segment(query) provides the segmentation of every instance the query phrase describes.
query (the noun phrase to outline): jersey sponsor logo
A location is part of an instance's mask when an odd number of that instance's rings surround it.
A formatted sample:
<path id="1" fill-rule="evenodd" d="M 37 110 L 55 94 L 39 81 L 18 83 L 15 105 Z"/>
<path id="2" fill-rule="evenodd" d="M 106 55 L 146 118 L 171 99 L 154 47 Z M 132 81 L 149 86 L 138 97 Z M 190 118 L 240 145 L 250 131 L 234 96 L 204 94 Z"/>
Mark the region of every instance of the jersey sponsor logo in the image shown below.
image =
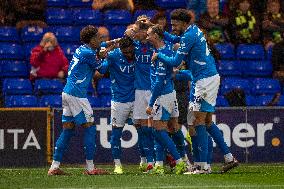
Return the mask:
<path id="1" fill-rule="evenodd" d="M 206 63 L 207 62 L 203 62 L 195 60 L 194 61 L 195 63 L 201 65 L 205 65 Z"/>
<path id="2" fill-rule="evenodd" d="M 121 72 L 126 73 L 133 73 L 134 71 L 134 66 L 132 65 L 128 65 L 130 66 L 119 66 Z"/>
<path id="3" fill-rule="evenodd" d="M 145 55 L 135 55 L 135 58 L 137 62 L 148 63 L 152 62 L 151 61 L 151 55 L 147 54 Z"/>

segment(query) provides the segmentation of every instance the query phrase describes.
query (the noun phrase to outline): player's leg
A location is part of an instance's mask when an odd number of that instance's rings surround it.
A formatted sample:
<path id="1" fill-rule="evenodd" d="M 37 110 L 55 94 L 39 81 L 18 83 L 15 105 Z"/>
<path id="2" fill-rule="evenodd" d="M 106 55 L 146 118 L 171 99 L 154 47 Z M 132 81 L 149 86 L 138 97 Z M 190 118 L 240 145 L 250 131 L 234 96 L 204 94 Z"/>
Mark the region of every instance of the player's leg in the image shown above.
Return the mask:
<path id="1" fill-rule="evenodd" d="M 207 161 L 208 169 L 208 173 L 211 173 L 212 171 L 211 166 L 213 159 L 213 140 L 211 136 L 209 134 L 208 139 L 208 150 Z"/>
<path id="2" fill-rule="evenodd" d="M 58 139 L 57 139 L 55 148 L 53 156 L 53 161 L 50 168 L 48 172 L 48 175 L 61 175 L 65 174 L 60 168 L 59 170 L 60 163 L 63 159 L 63 155 L 68 146 L 69 142 L 75 131 L 74 132 L 75 125 L 73 121 L 72 113 L 70 109 L 69 103 L 70 99 L 69 96 L 68 96 L 63 93 L 62 96 L 62 101 L 63 113 L 62 117 L 63 129 Z"/>
<path id="3" fill-rule="evenodd" d="M 164 174 L 164 171 L 163 164 L 164 166 L 165 152 L 166 154 L 164 146 L 158 141 L 160 140 L 155 140 L 154 143 L 155 159 L 154 173 L 157 174 Z"/>
<path id="4" fill-rule="evenodd" d="M 141 124 L 136 122 L 136 121 L 135 119 L 134 125 L 137 131 L 138 135 L 138 148 L 140 156 L 140 163 L 139 168 L 141 171 L 145 171 L 147 166 L 146 154 L 145 154 L 143 146 L 144 136 L 142 130 Z"/>

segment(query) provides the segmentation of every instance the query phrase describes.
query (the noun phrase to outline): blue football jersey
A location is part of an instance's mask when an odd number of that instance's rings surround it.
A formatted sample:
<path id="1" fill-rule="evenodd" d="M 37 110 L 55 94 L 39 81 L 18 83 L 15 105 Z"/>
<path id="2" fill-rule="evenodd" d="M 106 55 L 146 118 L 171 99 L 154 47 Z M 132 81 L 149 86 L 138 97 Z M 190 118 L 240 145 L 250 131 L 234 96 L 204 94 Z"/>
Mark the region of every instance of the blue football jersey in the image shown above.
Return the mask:
<path id="1" fill-rule="evenodd" d="M 151 64 L 151 93 L 152 93 L 149 105 L 151 107 L 153 106 L 156 100 L 159 96 L 171 93 L 174 89 L 172 76 L 173 68 L 172 66 L 166 64 L 162 61 L 160 60 L 156 60 L 154 64 Z M 158 52 L 169 55 L 173 54 L 172 47 L 171 43 L 167 43 L 167 44 L 156 51 Z"/>
<path id="2" fill-rule="evenodd" d="M 165 54 L 159 53 L 157 58 L 172 66 L 179 66 L 183 59 L 187 64 L 188 68 L 191 70 L 193 77 L 193 81 L 195 82 L 201 79 L 209 77 L 218 74 L 213 56 L 211 54 L 206 41 L 204 35 L 200 29 L 196 25 L 192 24 L 187 29 L 181 37 L 180 46 L 175 55 L 176 56 L 170 57 Z"/>
<path id="3" fill-rule="evenodd" d="M 108 53 L 108 55 L 103 64 L 103 67 L 108 67 L 110 73 L 111 85 L 112 100 L 118 102 L 124 103 L 129 102 L 133 102 L 135 98 L 135 90 L 134 86 L 135 74 L 135 66 L 134 61 L 131 61 L 127 60 L 119 48 L 118 48 Z"/>
<path id="4" fill-rule="evenodd" d="M 135 65 L 135 88 L 139 90 L 149 90 L 151 89 L 150 72 L 151 63 L 151 59 L 153 52 L 154 49 L 153 48 L 149 43 L 144 44 L 138 41 L 135 41 Z"/>
<path id="5" fill-rule="evenodd" d="M 93 76 L 94 71 L 100 68 L 101 66 L 100 62 L 98 59 L 96 55 L 96 51 L 91 48 L 87 45 L 83 45 L 76 49 L 76 50 L 68 69 L 68 73 L 67 82 L 64 88 L 63 92 L 68 94 L 74 96 L 81 98 L 86 98 L 87 96 L 87 90 L 89 86 Z"/>

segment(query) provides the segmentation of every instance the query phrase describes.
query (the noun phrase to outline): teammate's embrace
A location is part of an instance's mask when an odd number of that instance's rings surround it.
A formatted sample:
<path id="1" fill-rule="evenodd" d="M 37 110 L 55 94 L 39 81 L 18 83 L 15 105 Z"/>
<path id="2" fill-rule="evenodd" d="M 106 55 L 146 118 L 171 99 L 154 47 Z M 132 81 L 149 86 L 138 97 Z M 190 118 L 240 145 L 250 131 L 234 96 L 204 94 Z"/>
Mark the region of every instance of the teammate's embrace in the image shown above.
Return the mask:
<path id="1" fill-rule="evenodd" d="M 96 127 L 93 122 L 94 122 L 93 111 L 87 98 L 87 89 L 93 76 L 94 71 L 100 68 L 101 66 L 96 54 L 100 43 L 100 37 L 97 28 L 93 26 L 85 26 L 80 33 L 80 40 L 83 44 L 77 49 L 69 66 L 67 82 L 62 93 L 62 99 L 63 113 L 62 118 L 63 126 L 63 130 L 56 143 L 52 164 L 48 172 L 48 175 L 61 175 L 65 174 L 59 167 L 61 160 L 62 162 L 63 155 L 75 130 L 75 124 L 80 125 L 84 128 L 84 147 L 86 159 L 86 170 L 84 173 L 89 175 L 104 174 L 108 172 L 95 168 L 93 160 L 96 146 L 95 142 L 96 140 Z"/>

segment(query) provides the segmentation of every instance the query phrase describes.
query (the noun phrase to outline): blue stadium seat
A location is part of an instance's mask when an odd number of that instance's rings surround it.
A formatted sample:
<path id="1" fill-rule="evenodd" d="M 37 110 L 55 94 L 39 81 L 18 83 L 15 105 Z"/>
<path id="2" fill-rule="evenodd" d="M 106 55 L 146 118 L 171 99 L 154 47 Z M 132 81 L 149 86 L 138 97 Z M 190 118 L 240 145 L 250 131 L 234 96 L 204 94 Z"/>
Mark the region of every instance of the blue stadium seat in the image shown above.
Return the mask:
<path id="1" fill-rule="evenodd" d="M 146 15 L 151 18 L 155 17 L 154 16 L 157 12 L 157 10 L 136 10 L 133 16 L 133 22 L 135 22 L 136 21 L 138 16 L 142 15 Z"/>
<path id="2" fill-rule="evenodd" d="M 0 27 L 0 41 L 13 42 L 19 42 L 19 37 L 17 29 L 14 27 Z"/>
<path id="3" fill-rule="evenodd" d="M 91 105 L 91 107 L 101 107 L 101 99 L 99 97 L 93 96 L 88 96 L 88 99 Z"/>
<path id="4" fill-rule="evenodd" d="M 233 89 L 237 88 L 239 89 L 243 89 L 245 93 L 246 94 L 250 94 L 251 85 L 249 81 L 245 79 L 231 78 L 225 78 L 221 83 L 221 94 L 224 94 L 232 90 Z"/>
<path id="5" fill-rule="evenodd" d="M 279 81 L 275 79 L 257 78 L 252 81 L 252 92 L 256 95 L 271 94 L 275 94 L 275 93 L 280 91 L 280 85 Z"/>
<path id="6" fill-rule="evenodd" d="M 22 60 L 24 59 L 24 55 L 22 46 L 17 44 L 11 43 L 0 43 L 0 59 L 9 59 Z"/>
<path id="7" fill-rule="evenodd" d="M 240 76 L 242 75 L 241 64 L 237 61 L 223 60 L 218 63 L 220 64 L 217 64 L 218 68 L 218 70 L 221 76 Z"/>
<path id="8" fill-rule="evenodd" d="M 47 6 L 50 7 L 66 7 L 67 5 L 65 0 L 47 0 Z"/>
<path id="9" fill-rule="evenodd" d="M 109 10 L 104 13 L 104 23 L 108 25 L 126 25 L 132 23 L 132 16 L 130 12 L 126 10 Z"/>
<path id="10" fill-rule="evenodd" d="M 250 95 L 246 95 L 246 105 L 249 106 L 256 106 L 256 100 L 254 96 Z"/>
<path id="11" fill-rule="evenodd" d="M 107 27 L 110 33 L 111 40 L 112 39 L 114 39 L 119 38 L 123 36 L 126 29 L 127 28 L 126 25 L 108 25 Z"/>
<path id="12" fill-rule="evenodd" d="M 266 52 L 266 58 L 267 60 L 271 60 L 272 56 L 272 49 L 274 48 L 271 47 L 270 46 Z"/>
<path id="13" fill-rule="evenodd" d="M 74 24 L 77 25 L 89 25 L 87 24 L 94 25 L 98 25 L 103 24 L 103 17 L 102 13 L 98 10 L 84 9 L 84 11 L 76 11 L 75 15 L 74 16 Z"/>
<path id="14" fill-rule="evenodd" d="M 59 94 L 63 91 L 63 87 L 64 87 L 62 82 L 56 79 L 39 79 L 35 81 L 34 90 L 36 94 Z"/>
<path id="15" fill-rule="evenodd" d="M 24 27 L 21 31 L 21 37 L 23 42 L 35 42 L 39 43 L 41 40 L 43 36 L 46 31 L 44 28 L 33 26 L 26 26 L 28 27 Z"/>
<path id="16" fill-rule="evenodd" d="M 106 95 L 108 96 L 103 96 L 99 97 L 101 98 L 101 107 L 110 107 L 111 105 L 111 96 Z"/>
<path id="17" fill-rule="evenodd" d="M 242 59 L 256 60 L 260 60 L 264 59 L 264 49 L 262 45 L 258 44 L 240 44 L 237 48 L 237 58 Z"/>
<path id="18" fill-rule="evenodd" d="M 273 98 L 274 95 L 264 95 L 260 96 L 256 96 L 256 106 L 267 106 L 269 102 L 271 102 Z"/>
<path id="19" fill-rule="evenodd" d="M 42 107 L 48 107 L 48 106 L 57 108 L 62 107 L 62 99 L 61 95 L 44 95 L 46 96 L 42 96 L 39 100 L 39 106 Z"/>
<path id="20" fill-rule="evenodd" d="M 92 83 L 90 83 L 88 89 L 87 88 L 87 93 L 92 96 L 93 95 L 94 95 L 96 90 L 93 86 Z"/>
<path id="21" fill-rule="evenodd" d="M 3 87 L 2 90 L 5 95 L 23 94 L 32 94 L 33 92 L 32 88 L 32 84 L 31 84 L 30 80 L 26 79 L 12 79 L 8 78 L 10 79 L 4 79 L 3 83 Z"/>
<path id="22" fill-rule="evenodd" d="M 49 26 L 52 25 L 72 25 L 73 21 L 73 14 L 72 10 L 56 8 L 51 8 L 46 10 L 46 21 Z"/>
<path id="23" fill-rule="evenodd" d="M 226 100 L 224 96 L 218 96 L 216 100 L 216 106 L 219 107 L 229 107 L 228 101 Z"/>
<path id="24" fill-rule="evenodd" d="M 93 0 L 66 0 L 67 3 L 69 7 L 74 7 L 72 8 L 81 7 L 91 7 L 92 5 Z"/>
<path id="25" fill-rule="evenodd" d="M 268 61 L 242 61 L 240 65 L 242 65 L 244 75 L 248 76 L 263 77 L 268 77 L 272 75 L 272 64 Z"/>
<path id="26" fill-rule="evenodd" d="M 29 74 L 27 63 L 23 61 L 2 61 L 2 70 L 0 75 L 3 77 L 10 77 L 27 78 Z"/>
<path id="27" fill-rule="evenodd" d="M 279 100 L 278 106 L 284 106 L 284 95 L 281 95 L 280 99 Z"/>
<path id="28" fill-rule="evenodd" d="M 97 86 L 97 91 L 98 95 L 102 95 L 111 94 L 111 88 L 110 90 L 111 83 L 110 79 L 106 78 L 102 78 L 104 79 L 99 80 Z"/>
<path id="29" fill-rule="evenodd" d="M 80 28 L 74 27 L 68 26 L 70 27 L 61 27 L 57 26 L 59 27 L 50 27 L 49 26 L 48 31 L 54 32 L 59 42 L 79 42 L 80 36 Z"/>
<path id="30" fill-rule="evenodd" d="M 220 44 L 216 44 L 215 47 L 218 51 L 220 53 L 221 59 L 234 59 L 235 57 L 234 46 L 232 44 L 226 43 L 222 43 L 224 44 L 218 43 Z"/>
<path id="31" fill-rule="evenodd" d="M 38 45 L 40 44 L 38 43 L 32 42 L 30 43 L 25 43 L 24 46 L 25 52 L 25 56 L 26 60 L 28 60 L 29 62 L 31 54 L 33 48 L 34 48 Z"/>
<path id="32" fill-rule="evenodd" d="M 5 106 L 8 107 L 36 107 L 38 106 L 37 102 L 37 98 L 35 96 L 31 95 L 15 95 L 13 96 L 9 96 L 5 97 Z"/>
<path id="33" fill-rule="evenodd" d="M 184 0 L 155 0 L 155 3 L 158 7 L 167 9 L 170 8 L 186 8 L 186 2 L 188 1 Z"/>
<path id="34" fill-rule="evenodd" d="M 78 47 L 80 46 L 72 43 L 63 43 L 60 45 L 64 52 L 64 53 L 68 60 L 71 60 L 73 56 L 73 55 Z"/>

